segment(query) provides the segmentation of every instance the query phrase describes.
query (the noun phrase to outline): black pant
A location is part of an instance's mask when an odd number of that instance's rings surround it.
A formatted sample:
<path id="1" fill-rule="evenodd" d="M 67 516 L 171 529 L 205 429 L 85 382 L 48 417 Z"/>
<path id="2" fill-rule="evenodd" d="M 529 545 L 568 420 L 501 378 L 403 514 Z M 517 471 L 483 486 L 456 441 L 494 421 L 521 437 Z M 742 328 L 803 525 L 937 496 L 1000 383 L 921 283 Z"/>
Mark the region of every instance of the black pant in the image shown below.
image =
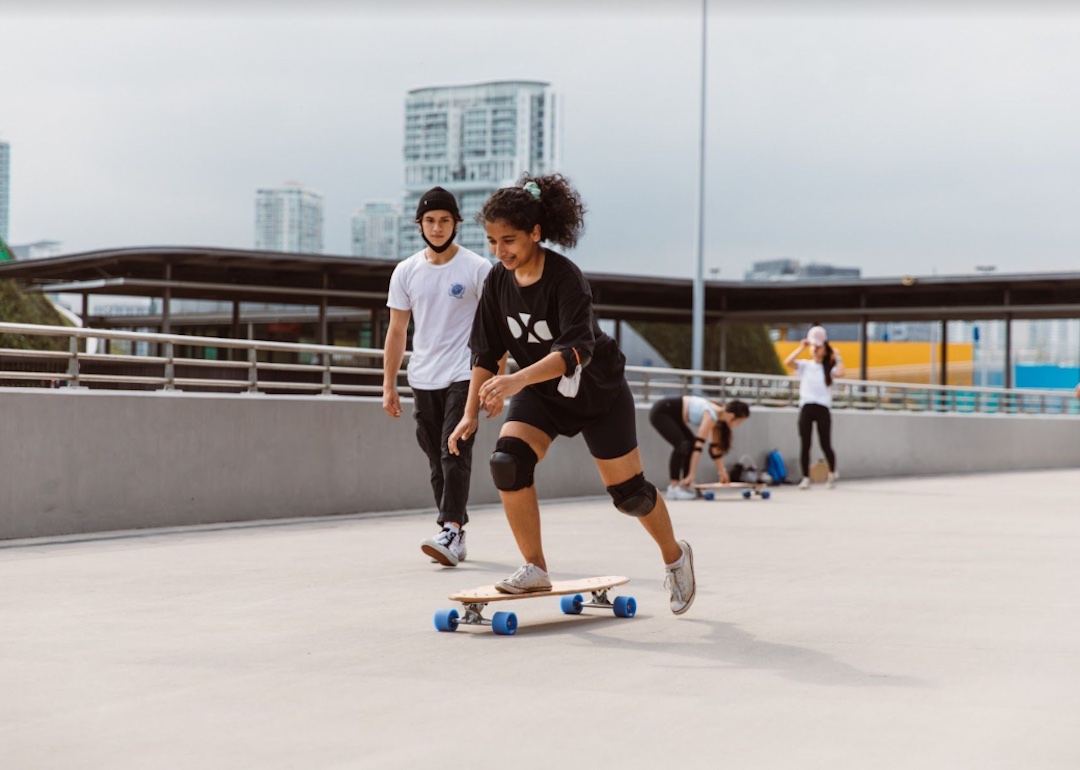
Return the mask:
<path id="1" fill-rule="evenodd" d="M 434 499 L 439 512 L 437 521 L 441 525 L 451 522 L 464 526 L 468 522 L 467 507 L 471 474 L 471 458 L 475 434 L 467 440 L 458 440 L 459 455 L 450 454 L 447 444 L 448 438 L 462 418 L 470 382 L 453 382 L 448 388 L 439 390 L 413 390 L 418 443 L 428 458 Z"/>
<path id="2" fill-rule="evenodd" d="M 660 400 L 652 406 L 649 417 L 650 423 L 673 448 L 669 461 L 669 480 L 682 480 L 689 471 L 689 463 L 696 438 L 682 418 L 682 397 L 673 397 Z"/>
<path id="3" fill-rule="evenodd" d="M 831 444 L 831 414 L 829 408 L 820 404 L 805 404 L 800 411 L 798 421 L 800 440 L 801 444 L 800 457 L 801 470 L 804 477 L 809 475 L 809 461 L 813 424 L 817 422 L 819 441 L 831 472 L 835 472 L 836 466 L 835 454 Z"/>

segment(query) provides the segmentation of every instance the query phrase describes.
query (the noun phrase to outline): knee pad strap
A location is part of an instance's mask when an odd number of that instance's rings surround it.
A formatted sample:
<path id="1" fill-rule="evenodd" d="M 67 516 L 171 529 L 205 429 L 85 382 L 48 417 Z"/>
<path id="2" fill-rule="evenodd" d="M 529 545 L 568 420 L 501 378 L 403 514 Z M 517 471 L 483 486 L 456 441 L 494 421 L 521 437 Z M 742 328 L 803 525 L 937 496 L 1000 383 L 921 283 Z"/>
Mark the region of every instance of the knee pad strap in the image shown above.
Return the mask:
<path id="1" fill-rule="evenodd" d="M 639 473 L 630 479 L 619 484 L 607 487 L 607 491 L 611 496 L 615 506 L 619 511 L 631 516 L 640 517 L 648 515 L 654 508 L 656 503 L 657 493 L 656 487 L 646 480 L 643 473 Z"/>
<path id="2" fill-rule="evenodd" d="M 534 470 L 538 460 L 536 453 L 524 440 L 514 437 L 498 438 L 490 460 L 491 473 L 496 488 L 502 491 L 516 491 L 532 486 L 534 482 Z"/>

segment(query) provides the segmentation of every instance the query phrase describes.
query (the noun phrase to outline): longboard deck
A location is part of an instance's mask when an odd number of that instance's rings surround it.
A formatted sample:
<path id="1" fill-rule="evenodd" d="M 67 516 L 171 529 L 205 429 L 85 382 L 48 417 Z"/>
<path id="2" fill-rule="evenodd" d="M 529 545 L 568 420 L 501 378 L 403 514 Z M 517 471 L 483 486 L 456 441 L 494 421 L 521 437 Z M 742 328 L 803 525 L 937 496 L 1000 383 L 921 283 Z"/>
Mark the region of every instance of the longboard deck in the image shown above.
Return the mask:
<path id="1" fill-rule="evenodd" d="M 520 594 L 510 594 L 499 592 L 494 585 L 483 586 L 454 593 L 447 597 L 452 601 L 467 603 L 481 603 L 573 594 L 603 590 L 627 583 L 630 578 L 623 576 L 604 576 L 576 580 L 552 581 L 552 590 Z"/>
<path id="2" fill-rule="evenodd" d="M 761 488 L 768 485 L 764 482 L 730 482 L 726 485 L 719 482 L 708 483 L 695 484 L 693 488 L 703 490 L 712 490 L 757 488 Z"/>
<path id="3" fill-rule="evenodd" d="M 435 626 L 438 631 L 456 631 L 459 625 L 488 625 L 497 635 L 513 635 L 517 629 L 517 615 L 512 612 L 497 612 L 489 619 L 483 617 L 483 611 L 489 603 L 521 599 L 529 599 L 548 596 L 561 596 L 560 604 L 563 614 L 579 615 L 584 607 L 614 611 L 615 617 L 630 618 L 636 614 L 636 602 L 633 597 L 621 596 L 609 600 L 607 589 L 630 582 L 626 576 L 604 576 L 575 580 L 553 581 L 551 590 L 519 594 L 505 594 L 496 590 L 494 585 L 460 591 L 449 596 L 450 600 L 461 603 L 462 613 L 455 609 L 439 609 L 435 615 Z M 591 594 L 590 600 L 580 594 Z"/>

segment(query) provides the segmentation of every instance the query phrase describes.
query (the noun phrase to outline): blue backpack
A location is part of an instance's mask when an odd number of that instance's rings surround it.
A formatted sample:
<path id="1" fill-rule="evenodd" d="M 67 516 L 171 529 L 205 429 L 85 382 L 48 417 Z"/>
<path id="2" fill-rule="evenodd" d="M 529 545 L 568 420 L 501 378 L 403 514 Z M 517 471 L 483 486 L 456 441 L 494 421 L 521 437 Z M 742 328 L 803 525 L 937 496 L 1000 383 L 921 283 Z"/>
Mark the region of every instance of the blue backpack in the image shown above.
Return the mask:
<path id="1" fill-rule="evenodd" d="M 772 479 L 774 484 L 781 484 L 786 482 L 787 478 L 787 474 L 784 462 L 778 450 L 774 449 L 767 454 L 766 461 L 766 471 Z"/>

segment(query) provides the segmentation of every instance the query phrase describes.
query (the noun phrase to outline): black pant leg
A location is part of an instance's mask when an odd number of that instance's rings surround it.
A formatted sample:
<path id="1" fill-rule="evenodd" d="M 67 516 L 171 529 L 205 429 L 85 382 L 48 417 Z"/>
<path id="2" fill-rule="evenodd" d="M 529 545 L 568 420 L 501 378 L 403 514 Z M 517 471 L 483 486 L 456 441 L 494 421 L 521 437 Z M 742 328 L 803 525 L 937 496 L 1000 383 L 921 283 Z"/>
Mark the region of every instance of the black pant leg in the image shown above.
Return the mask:
<path id="1" fill-rule="evenodd" d="M 444 476 L 439 442 L 442 431 L 444 392 L 413 389 L 414 414 L 417 441 L 428 460 L 430 471 L 430 482 L 433 492 L 435 504 L 440 512 L 440 524 L 442 517 L 442 502 L 444 491 Z"/>
<path id="2" fill-rule="evenodd" d="M 812 405 L 808 404 L 803 406 L 800 410 L 798 418 L 798 426 L 800 441 L 800 466 L 803 477 L 809 476 L 809 466 L 810 450 L 814 417 L 813 412 Z"/>
<path id="3" fill-rule="evenodd" d="M 453 522 L 463 526 L 468 522 L 467 505 L 470 490 L 472 453 L 475 438 L 475 434 L 464 440 L 459 440 L 457 445 L 459 454 L 455 455 L 450 453 L 448 446 L 449 437 L 462 419 L 468 394 L 469 381 L 452 383 L 445 392 L 443 418 L 440 434 L 440 462 L 444 484 L 442 497 L 439 507 L 439 524 Z"/>
<path id="4" fill-rule="evenodd" d="M 829 467 L 830 472 L 835 472 L 836 468 L 836 460 L 831 441 L 831 413 L 829 409 L 823 406 L 817 420 L 819 441 Z"/>

